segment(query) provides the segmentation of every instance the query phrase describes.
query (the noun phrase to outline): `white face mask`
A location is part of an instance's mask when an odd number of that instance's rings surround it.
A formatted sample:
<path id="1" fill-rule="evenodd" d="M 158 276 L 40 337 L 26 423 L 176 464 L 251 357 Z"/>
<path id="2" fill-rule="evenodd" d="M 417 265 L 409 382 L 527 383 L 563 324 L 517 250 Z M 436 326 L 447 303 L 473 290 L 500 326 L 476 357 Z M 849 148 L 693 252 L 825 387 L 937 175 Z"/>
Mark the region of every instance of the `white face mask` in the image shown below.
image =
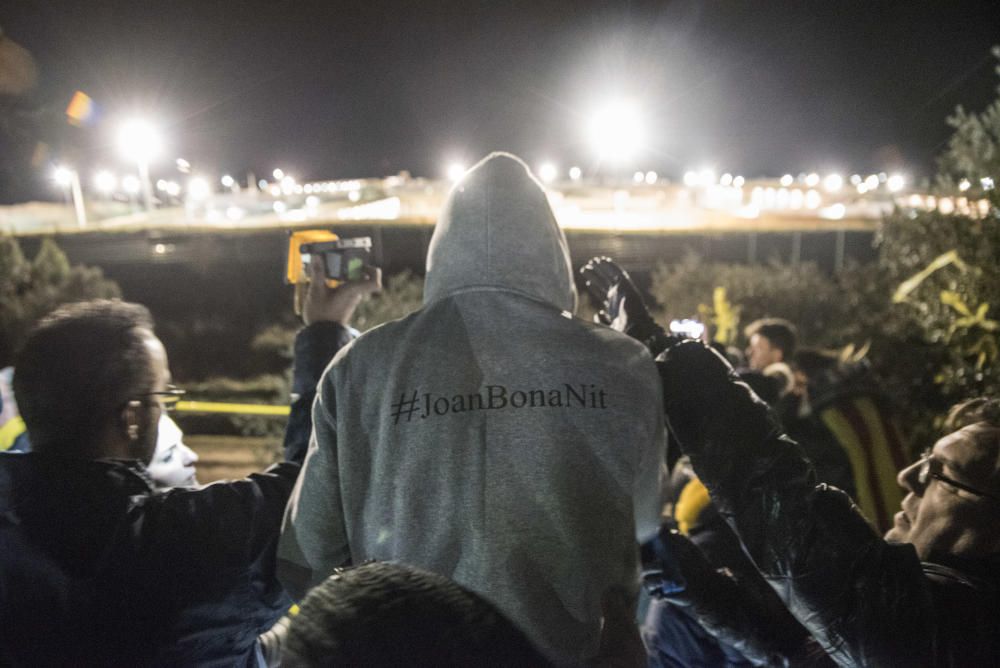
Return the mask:
<path id="1" fill-rule="evenodd" d="M 158 426 L 158 435 L 156 449 L 152 459 L 147 468 L 149 473 L 157 487 L 164 488 L 197 485 L 195 465 L 199 457 L 182 442 L 183 432 L 169 416 L 162 414 Z"/>

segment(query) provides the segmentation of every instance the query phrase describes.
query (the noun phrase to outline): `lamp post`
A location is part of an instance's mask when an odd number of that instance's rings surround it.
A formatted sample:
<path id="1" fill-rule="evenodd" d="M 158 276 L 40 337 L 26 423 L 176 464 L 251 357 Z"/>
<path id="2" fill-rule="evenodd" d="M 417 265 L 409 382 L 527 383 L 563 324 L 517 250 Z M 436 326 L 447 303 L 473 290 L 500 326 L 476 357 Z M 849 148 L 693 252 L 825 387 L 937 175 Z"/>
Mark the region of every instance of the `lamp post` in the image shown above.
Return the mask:
<path id="1" fill-rule="evenodd" d="M 54 170 L 53 177 L 57 184 L 65 189 L 68 188 L 70 193 L 78 226 L 82 228 L 86 226 L 86 212 L 83 199 L 82 189 L 80 183 L 78 171 L 65 166 L 59 166 Z"/>
<path id="2" fill-rule="evenodd" d="M 152 186 L 149 175 L 149 163 L 162 152 L 162 138 L 158 130 L 150 122 L 139 119 L 134 119 L 126 122 L 121 128 L 118 137 L 120 150 L 125 157 L 137 164 L 144 207 L 147 212 L 151 212 L 153 208 L 153 197 Z"/>

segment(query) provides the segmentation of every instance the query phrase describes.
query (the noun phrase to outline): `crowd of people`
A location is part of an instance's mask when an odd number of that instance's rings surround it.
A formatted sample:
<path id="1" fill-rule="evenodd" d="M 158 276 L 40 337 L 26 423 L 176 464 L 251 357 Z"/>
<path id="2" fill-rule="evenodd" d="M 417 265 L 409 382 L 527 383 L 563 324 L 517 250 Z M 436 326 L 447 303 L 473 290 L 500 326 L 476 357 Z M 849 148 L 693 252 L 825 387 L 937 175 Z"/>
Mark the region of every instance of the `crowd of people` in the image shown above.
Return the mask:
<path id="1" fill-rule="evenodd" d="M 861 360 L 798 347 L 794 324 L 772 318 L 749 325 L 745 355 L 667 333 L 652 317 L 626 271 L 607 258 L 594 258 L 581 271 L 580 282 L 602 306 L 597 324 L 573 318 L 578 294 L 567 247 L 541 186 L 514 155 L 492 153 L 464 177 L 449 196 L 429 247 L 423 308 L 358 337 L 349 324 L 359 302 L 380 287 L 379 273 L 329 289 L 320 263 L 314 263 L 295 346 L 291 413 L 286 427 L 284 461 L 246 479 L 197 485 L 193 454 L 166 409 L 184 393 L 173 385 L 165 349 L 144 306 L 114 300 L 64 305 L 37 325 L 17 358 L 12 385 L 26 437 L 0 455 L 0 665 L 556 665 L 651 666 L 992 665 L 1000 661 L 1000 522 L 1000 401 L 985 396 L 954 408 L 944 435 L 915 462 L 907 462 L 898 420 Z"/>

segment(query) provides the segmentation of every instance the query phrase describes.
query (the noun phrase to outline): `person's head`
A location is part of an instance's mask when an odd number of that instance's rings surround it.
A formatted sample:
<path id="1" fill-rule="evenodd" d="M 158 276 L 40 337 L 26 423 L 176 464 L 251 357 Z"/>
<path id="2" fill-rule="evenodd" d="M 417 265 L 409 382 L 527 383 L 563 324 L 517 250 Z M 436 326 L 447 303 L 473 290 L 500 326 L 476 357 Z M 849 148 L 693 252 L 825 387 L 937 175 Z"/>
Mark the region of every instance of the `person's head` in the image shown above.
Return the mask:
<path id="1" fill-rule="evenodd" d="M 148 463 L 155 449 L 158 421 L 163 408 L 155 393 L 166 391 L 169 378 L 165 349 L 152 332 L 152 320 L 147 309 L 140 305 L 113 300 L 97 300 L 65 305 L 43 319 L 29 336 L 17 359 L 13 384 L 17 402 L 35 452 L 93 459 L 112 457 L 137 459 Z"/>
<path id="2" fill-rule="evenodd" d="M 300 605 L 300 612 L 291 619 L 281 664 L 296 667 L 365 665 L 502 666 L 534 666 L 549 665 L 522 633 L 486 600 L 441 576 L 406 566 L 387 563 L 372 563 L 335 574 L 309 592 Z"/>
<path id="3" fill-rule="evenodd" d="M 157 487 L 165 488 L 176 487 L 188 487 L 197 485 L 195 465 L 199 456 L 183 442 L 183 431 L 168 415 L 162 414 L 159 422 L 156 449 L 152 459 L 147 467 L 149 473 Z"/>
<path id="4" fill-rule="evenodd" d="M 950 557 L 979 558 L 1000 554 L 1000 454 L 1000 399 L 980 399 L 953 408 L 949 421 L 953 431 L 942 438 L 917 462 L 901 471 L 896 480 L 909 492 L 903 500 L 893 527 L 886 535 L 887 540 L 912 543 L 923 560 L 932 560 Z"/>
<path id="5" fill-rule="evenodd" d="M 748 345 L 746 352 L 748 366 L 753 370 L 762 371 L 769 365 L 779 362 L 790 362 L 796 346 L 796 329 L 793 324 L 786 320 L 778 318 L 766 318 L 757 320 L 747 326 L 744 332 L 748 340 Z"/>

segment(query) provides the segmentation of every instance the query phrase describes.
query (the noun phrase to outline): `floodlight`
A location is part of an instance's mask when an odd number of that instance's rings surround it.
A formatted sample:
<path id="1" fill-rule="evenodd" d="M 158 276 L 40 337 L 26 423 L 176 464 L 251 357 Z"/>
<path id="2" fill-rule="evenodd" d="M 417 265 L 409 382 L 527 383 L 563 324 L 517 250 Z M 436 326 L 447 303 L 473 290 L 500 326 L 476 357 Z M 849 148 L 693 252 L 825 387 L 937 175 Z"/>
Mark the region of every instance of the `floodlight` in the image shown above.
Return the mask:
<path id="1" fill-rule="evenodd" d="M 158 129 L 148 121 L 141 119 L 131 119 L 122 125 L 119 131 L 118 142 L 121 153 L 129 160 L 142 164 L 147 164 L 161 153 L 163 149 L 163 139 Z"/>
<path id="2" fill-rule="evenodd" d="M 105 169 L 101 171 L 97 172 L 94 178 L 94 185 L 98 191 L 104 194 L 109 194 L 116 188 L 117 180 L 113 174 Z"/>
<path id="3" fill-rule="evenodd" d="M 899 174 L 891 174 L 887 180 L 887 186 L 891 193 L 901 191 L 905 184 L 905 180 L 903 176 Z"/>
<path id="4" fill-rule="evenodd" d="M 141 186 L 139 179 L 133 175 L 127 175 L 122 180 L 122 186 L 125 191 L 126 192 L 131 195 L 137 194 L 140 190 Z"/>
<path id="5" fill-rule="evenodd" d="M 832 173 L 824 177 L 823 184 L 824 189 L 828 192 L 837 192 L 842 189 L 844 181 L 843 177 L 840 174 Z"/>
<path id="6" fill-rule="evenodd" d="M 55 182 L 61 187 L 67 188 L 71 186 L 73 179 L 73 170 L 65 166 L 57 166 L 53 171 L 52 175 Z"/>
<path id="7" fill-rule="evenodd" d="M 456 182 L 462 178 L 466 171 L 465 165 L 458 163 L 451 163 L 447 169 L 447 176 L 449 180 Z"/>
<path id="8" fill-rule="evenodd" d="M 551 161 L 541 164 L 538 170 L 538 175 L 541 181 L 545 183 L 550 183 L 556 179 L 558 175 L 558 169 Z"/>
<path id="9" fill-rule="evenodd" d="M 600 158 L 616 163 L 627 161 L 640 149 L 642 140 L 642 125 L 638 106 L 633 100 L 623 100 L 611 101 L 602 107 L 591 117 L 588 127 L 589 141 Z"/>
<path id="10" fill-rule="evenodd" d="M 211 193 L 211 188 L 207 180 L 202 177 L 193 177 L 188 182 L 187 190 L 189 198 L 196 200 L 206 199 Z"/>

